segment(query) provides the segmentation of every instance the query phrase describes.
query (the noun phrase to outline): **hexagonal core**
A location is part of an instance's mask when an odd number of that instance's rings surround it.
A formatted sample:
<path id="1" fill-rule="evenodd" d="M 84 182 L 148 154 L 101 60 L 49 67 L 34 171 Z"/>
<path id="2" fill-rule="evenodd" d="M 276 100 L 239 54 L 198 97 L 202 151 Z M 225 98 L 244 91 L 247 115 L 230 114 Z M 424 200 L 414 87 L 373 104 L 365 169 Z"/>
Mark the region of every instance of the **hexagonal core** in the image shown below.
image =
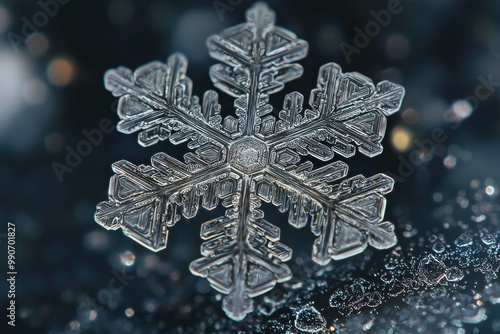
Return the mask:
<path id="1" fill-rule="evenodd" d="M 239 141 L 232 144 L 229 150 L 229 163 L 235 168 L 245 173 L 253 173 L 267 167 L 268 149 L 265 143 L 255 138 L 249 138 L 244 138 Z"/>

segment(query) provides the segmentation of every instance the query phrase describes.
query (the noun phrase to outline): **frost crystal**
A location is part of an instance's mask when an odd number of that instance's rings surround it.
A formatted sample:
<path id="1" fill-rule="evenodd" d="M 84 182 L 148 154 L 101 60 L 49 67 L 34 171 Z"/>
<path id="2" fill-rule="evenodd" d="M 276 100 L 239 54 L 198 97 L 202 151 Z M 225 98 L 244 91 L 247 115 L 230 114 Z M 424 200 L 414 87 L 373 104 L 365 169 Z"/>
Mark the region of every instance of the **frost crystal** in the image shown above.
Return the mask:
<path id="1" fill-rule="evenodd" d="M 308 108 L 303 106 L 304 96 L 296 91 L 286 95 L 282 109 L 275 115 L 268 96 L 281 90 L 286 82 L 299 78 L 303 68 L 295 62 L 306 56 L 308 44 L 289 31 L 274 25 L 274 12 L 259 2 L 246 13 L 247 22 L 233 27 L 209 38 L 207 43 L 211 57 L 221 62 L 211 67 L 210 77 L 217 88 L 234 98 L 235 116 L 222 117 L 217 92 L 208 90 L 201 101 L 191 94 L 191 81 L 186 75 L 187 61 L 183 55 L 173 54 L 166 63 L 152 61 L 133 72 L 123 67 L 108 71 L 105 76 L 106 88 L 119 97 L 118 114 L 121 119 L 117 129 L 124 133 L 138 132 L 138 142 L 147 147 L 167 138 L 174 145 L 186 142 L 191 152 L 185 154 L 183 163 L 165 153 L 154 154 L 150 165 L 136 165 L 124 160 L 112 164 L 115 174 L 110 180 L 109 201 L 100 203 L 95 214 L 96 221 L 107 229 L 122 229 L 125 234 L 151 250 L 158 251 L 166 248 L 168 232 L 182 216 L 189 218 L 195 217 L 201 207 L 212 211 L 221 201 L 226 210 L 225 215 L 206 222 L 201 227 L 202 257 L 192 262 L 190 268 L 193 274 L 207 278 L 212 287 L 224 294 L 223 307 L 228 316 L 235 320 L 241 320 L 254 309 L 252 298 L 272 289 L 276 283 L 289 280 L 293 274 L 285 262 L 291 258 L 292 250 L 280 242 L 280 229 L 264 219 L 264 213 L 260 208 L 262 201 L 274 204 L 280 212 L 289 211 L 289 223 L 298 229 L 309 224 L 317 238 L 312 247 L 312 259 L 323 266 L 332 259 L 339 260 L 362 252 L 368 244 L 378 249 L 388 248 L 396 243 L 393 224 L 383 221 L 385 202 L 383 195 L 392 190 L 393 180 L 382 173 L 366 178 L 361 175 L 339 181 L 347 175 L 348 167 L 344 162 L 336 161 L 316 169 L 306 158 L 310 156 L 321 161 L 331 160 L 336 154 L 348 159 L 358 152 L 370 157 L 381 154 L 387 117 L 399 109 L 405 90 L 400 86 L 384 80 L 375 87 L 370 79 L 356 72 L 344 74 L 336 63 L 328 63 L 320 68 L 317 87 L 312 90 Z"/>

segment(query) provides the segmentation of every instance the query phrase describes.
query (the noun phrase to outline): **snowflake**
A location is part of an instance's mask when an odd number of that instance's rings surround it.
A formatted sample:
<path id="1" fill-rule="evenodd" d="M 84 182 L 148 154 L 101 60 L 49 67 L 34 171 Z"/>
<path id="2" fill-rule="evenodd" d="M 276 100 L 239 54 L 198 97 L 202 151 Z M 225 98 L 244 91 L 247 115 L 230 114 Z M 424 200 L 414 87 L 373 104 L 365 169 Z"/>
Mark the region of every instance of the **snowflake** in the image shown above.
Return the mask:
<path id="1" fill-rule="evenodd" d="M 384 80 L 375 87 L 370 79 L 358 73 L 343 73 L 336 63 L 328 63 L 320 68 L 317 85 L 310 94 L 309 108 L 303 109 L 304 96 L 295 91 L 285 96 L 283 107 L 275 116 L 268 96 L 282 90 L 285 82 L 300 78 L 303 68 L 295 62 L 306 56 L 308 44 L 287 30 L 274 26 L 274 12 L 260 2 L 246 12 L 247 22 L 227 29 L 207 40 L 210 55 L 221 63 L 211 66 L 210 77 L 217 88 L 234 98 L 235 116 L 222 117 L 217 92 L 210 90 L 205 93 L 202 100 L 192 95 L 190 79 L 186 76 L 187 60 L 182 54 L 173 54 L 166 63 L 152 61 L 133 72 L 123 67 L 108 71 L 105 76 L 105 87 L 118 97 L 119 132 L 128 133 L 138 132 L 138 142 L 147 147 L 167 138 L 174 145 L 186 142 L 192 152 L 184 154 L 184 163 L 164 153 L 154 154 L 150 166 L 133 164 L 124 160 L 114 163 L 112 167 L 116 174 L 110 179 L 109 201 L 98 204 L 95 216 L 97 222 L 108 229 L 122 229 L 126 235 L 153 251 L 165 250 L 169 231 L 181 217 L 190 218 L 196 216 L 201 207 L 212 211 L 221 201 L 226 214 L 201 225 L 202 257 L 192 262 L 189 268 L 193 274 L 207 278 L 213 288 L 224 294 L 223 309 L 230 318 L 239 321 L 254 309 L 252 298 L 271 290 L 276 283 L 289 280 L 293 274 L 285 262 L 291 258 L 292 250 L 280 242 L 280 229 L 264 219 L 264 213 L 260 208 L 262 201 L 275 205 L 281 213 L 289 211 L 289 223 L 296 228 L 304 228 L 309 222 L 313 234 L 317 237 L 312 247 L 312 259 L 322 265 L 360 253 L 369 245 L 381 250 L 392 246 L 397 242 L 392 223 L 383 221 L 386 201 L 383 195 L 392 190 L 394 181 L 383 173 L 367 178 L 361 175 L 339 181 L 347 175 L 348 165 L 338 160 L 316 169 L 305 157 L 309 156 L 324 161 L 331 160 L 335 154 L 348 158 L 359 152 L 370 157 L 381 154 L 387 116 L 399 110 L 405 90 L 400 86 Z"/>

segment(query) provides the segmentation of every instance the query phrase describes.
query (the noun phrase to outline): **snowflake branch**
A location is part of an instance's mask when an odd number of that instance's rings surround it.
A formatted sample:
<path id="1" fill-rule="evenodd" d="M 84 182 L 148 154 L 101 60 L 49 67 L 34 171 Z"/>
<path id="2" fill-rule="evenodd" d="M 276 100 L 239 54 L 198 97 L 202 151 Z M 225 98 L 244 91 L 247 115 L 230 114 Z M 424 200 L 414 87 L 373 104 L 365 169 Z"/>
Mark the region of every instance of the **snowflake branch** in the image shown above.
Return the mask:
<path id="1" fill-rule="evenodd" d="M 355 154 L 356 145 L 362 154 L 372 157 L 381 153 L 383 149 L 381 143 L 385 133 L 387 116 L 397 111 L 400 107 L 404 92 L 403 87 L 386 81 L 381 82 L 375 87 L 370 79 L 356 72 L 343 74 L 338 64 L 330 63 L 320 67 L 317 87 L 311 91 L 310 105 L 313 110 L 306 110 L 304 119 L 298 116 L 302 109 L 300 96 L 289 94 L 285 100 L 284 109 L 280 114 L 280 124 L 275 135 L 271 135 L 267 141 L 269 145 L 277 149 L 288 147 L 296 150 L 303 155 L 310 154 L 322 160 L 330 160 L 336 153 L 348 158 Z M 290 102 L 293 97 L 294 103 Z"/>
<path id="2" fill-rule="evenodd" d="M 262 199 L 276 205 L 281 212 L 289 211 L 289 223 L 295 227 L 300 228 L 305 227 L 311 215 L 311 228 L 314 234 L 318 236 L 314 244 L 312 258 L 319 264 L 326 265 L 332 258 L 338 260 L 360 253 L 366 248 L 367 244 L 379 249 L 391 248 L 397 241 L 394 232 L 394 226 L 388 222 L 382 222 L 384 214 L 386 201 L 382 195 L 391 191 L 394 183 L 392 179 L 382 174 L 375 175 L 367 179 L 361 175 L 345 180 L 336 186 L 331 184 L 347 173 L 346 166 L 338 162 L 327 166 L 318 172 L 310 182 L 305 184 L 294 175 L 272 167 L 268 168 L 257 188 L 257 195 Z"/>
<path id="3" fill-rule="evenodd" d="M 226 211 L 226 215 L 203 224 L 201 235 L 207 241 L 203 243 L 201 251 L 204 257 L 192 262 L 190 268 L 193 274 L 207 278 L 212 286 L 217 290 L 228 295 L 224 298 L 223 307 L 228 316 L 237 321 L 241 320 L 253 310 L 253 302 L 250 298 L 261 294 L 273 288 L 277 282 L 283 282 L 291 278 L 291 270 L 282 262 L 290 260 L 292 250 L 278 242 L 280 233 L 279 229 L 263 219 L 263 212 L 256 209 L 259 204 L 252 191 L 252 177 L 244 176 L 241 181 L 241 190 L 234 196 L 231 208 Z"/>
<path id="4" fill-rule="evenodd" d="M 303 71 L 301 66 L 292 62 L 302 59 L 307 53 L 307 42 L 298 39 L 292 32 L 274 26 L 274 12 L 269 9 L 266 4 L 256 3 L 247 13 L 247 23 L 225 30 L 219 35 L 211 36 L 207 42 L 211 56 L 225 64 L 217 64 L 211 67 L 210 72 L 211 79 L 216 87 L 239 100 L 237 108 L 243 109 L 245 113 L 236 114 L 241 118 L 239 135 L 251 135 L 259 131 L 257 127 L 261 122 L 261 118 L 273 109 L 266 106 L 262 108 L 262 101 L 267 101 L 268 95 L 280 91 L 286 82 L 293 80 L 301 76 Z M 241 108 L 242 101 L 246 107 Z"/>
<path id="5" fill-rule="evenodd" d="M 115 230 L 121 227 L 125 234 L 151 250 L 158 251 L 166 247 L 168 228 L 174 225 L 179 219 L 176 207 L 180 205 L 183 209 L 182 214 L 188 218 L 194 217 L 198 211 L 200 198 L 203 198 L 202 205 L 207 209 L 213 209 L 218 203 L 217 198 L 227 192 L 225 183 L 230 182 L 228 165 L 222 166 L 199 168 L 193 170 L 188 166 L 163 153 L 153 155 L 152 166 L 136 166 L 128 161 L 122 160 L 112 165 L 116 175 L 111 178 L 109 192 L 109 201 L 98 203 L 95 215 L 95 220 L 105 228 Z"/>
<path id="6" fill-rule="evenodd" d="M 214 91 L 211 95 L 205 95 L 203 112 L 196 97 L 191 97 L 191 81 L 185 74 L 187 67 L 187 60 L 182 54 L 175 54 L 169 57 L 167 64 L 159 62 L 152 62 L 138 68 L 133 75 L 129 69 L 123 67 L 107 71 L 105 75 L 105 87 L 112 92 L 114 96 L 121 96 L 118 107 L 118 114 L 122 120 L 118 125 L 118 131 L 125 133 L 131 133 L 141 130 L 139 137 L 139 143 L 144 146 L 152 145 L 159 141 L 168 138 L 177 125 L 177 123 L 181 123 L 202 136 L 222 144 L 228 145 L 229 141 L 228 135 L 221 130 L 219 113 L 220 107 L 217 103 L 217 95 Z"/>

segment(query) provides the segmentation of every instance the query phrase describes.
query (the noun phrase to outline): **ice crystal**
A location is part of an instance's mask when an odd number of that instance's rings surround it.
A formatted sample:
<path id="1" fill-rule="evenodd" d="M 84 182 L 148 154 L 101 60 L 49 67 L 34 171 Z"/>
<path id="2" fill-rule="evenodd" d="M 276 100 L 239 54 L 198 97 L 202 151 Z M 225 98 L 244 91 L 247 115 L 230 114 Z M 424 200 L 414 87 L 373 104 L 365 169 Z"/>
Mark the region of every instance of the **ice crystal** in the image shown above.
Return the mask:
<path id="1" fill-rule="evenodd" d="M 319 311 L 315 307 L 309 306 L 298 311 L 294 324 L 296 328 L 302 331 L 309 333 L 315 333 L 319 332 L 326 327 L 326 321 Z"/>
<path id="2" fill-rule="evenodd" d="M 328 63 L 320 68 L 317 85 L 311 92 L 308 109 L 303 106 L 304 96 L 296 91 L 286 95 L 281 110 L 275 114 L 269 102 L 269 95 L 282 90 L 285 83 L 301 77 L 302 67 L 295 62 L 306 56 L 308 44 L 289 31 L 274 25 L 274 12 L 260 2 L 246 12 L 247 22 L 225 30 L 221 34 L 210 37 L 207 42 L 211 57 L 221 62 L 211 67 L 210 77 L 217 88 L 234 98 L 235 115 L 222 116 L 217 92 L 208 90 L 201 101 L 191 93 L 191 81 L 186 75 L 187 61 L 182 54 L 173 54 L 166 63 L 152 61 L 133 72 L 123 67 L 108 71 L 105 76 L 105 87 L 118 97 L 119 132 L 128 133 L 138 132 L 138 142 L 147 147 L 167 138 L 174 145 L 186 142 L 191 152 L 185 154 L 183 162 L 163 153 L 154 154 L 150 165 L 136 165 L 124 160 L 112 164 L 115 175 L 110 179 L 109 201 L 98 204 L 95 217 L 97 222 L 108 229 L 122 229 L 125 234 L 151 250 L 158 251 L 166 248 L 168 232 L 182 216 L 189 218 L 195 217 L 201 207 L 211 211 L 221 203 L 226 209 L 225 215 L 206 222 L 201 227 L 202 257 L 192 262 L 190 268 L 193 274 L 207 278 L 213 288 L 227 295 L 223 301 L 223 308 L 230 318 L 241 321 L 253 308 L 252 298 L 272 289 L 276 283 L 289 280 L 293 274 L 285 262 L 291 258 L 292 250 L 280 242 L 280 229 L 264 219 L 264 213 L 260 208 L 262 201 L 276 205 L 280 212 L 289 212 L 289 223 L 296 228 L 303 228 L 309 223 L 312 231 L 317 238 L 312 247 L 312 259 L 323 266 L 333 259 L 338 260 L 360 253 L 369 245 L 379 249 L 391 248 L 396 242 L 393 224 L 383 221 L 385 206 L 384 195 L 392 190 L 393 180 L 382 173 L 366 178 L 360 175 L 342 180 L 348 173 L 348 165 L 338 160 L 315 169 L 308 156 L 327 162 L 337 154 L 345 158 L 352 157 L 357 152 L 372 157 L 382 152 L 381 142 L 385 133 L 386 117 L 399 109 L 405 90 L 400 86 L 384 80 L 375 87 L 371 80 L 356 72 L 344 74 L 336 63 Z"/>

